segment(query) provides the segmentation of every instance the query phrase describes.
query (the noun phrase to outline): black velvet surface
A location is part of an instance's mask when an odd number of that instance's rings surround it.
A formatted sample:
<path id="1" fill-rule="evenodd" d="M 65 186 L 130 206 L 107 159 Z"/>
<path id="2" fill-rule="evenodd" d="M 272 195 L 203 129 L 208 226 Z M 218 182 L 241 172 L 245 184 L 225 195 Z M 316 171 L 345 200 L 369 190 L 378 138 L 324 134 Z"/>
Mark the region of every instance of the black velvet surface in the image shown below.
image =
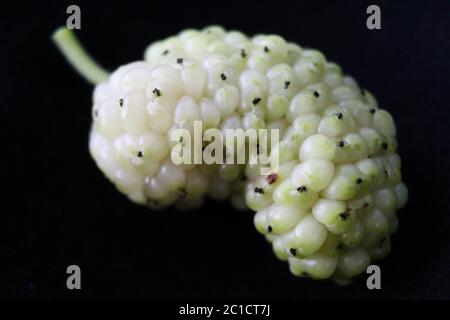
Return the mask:
<path id="1" fill-rule="evenodd" d="M 366 29 L 366 8 L 371 3 L 362 1 L 260 1 L 256 3 L 211 2 L 207 3 L 160 1 L 110 3 L 80 1 L 83 29 L 76 33 L 88 49 L 106 68 L 112 70 L 125 63 L 142 58 L 143 51 L 150 42 L 176 33 L 185 28 L 218 24 L 250 34 L 261 32 L 279 34 L 306 47 L 317 48 L 376 96 L 381 107 L 390 111 L 397 123 L 399 148 L 403 163 L 403 176 L 410 193 L 409 204 L 400 213 L 400 229 L 393 239 L 393 251 L 382 263 L 382 290 L 368 291 L 363 278 L 347 287 L 340 287 L 330 282 L 317 282 L 295 278 L 289 273 L 287 264 L 276 260 L 266 240 L 254 230 L 251 212 L 235 212 L 229 204 L 210 201 L 199 211 L 179 212 L 173 209 L 162 212 L 153 212 L 133 204 L 115 190 L 96 167 L 88 152 L 87 144 L 91 120 L 91 87 L 70 68 L 49 40 L 52 30 L 65 23 L 67 1 L 50 2 L 5 4 L 0 13 L 0 40 L 1 90 L 0 109 L 2 150 L 0 175 L 2 186 L 0 230 L 0 298 L 57 298 L 72 299 L 115 298 L 184 299 L 450 299 L 450 253 L 449 177 L 450 3 L 446 1 L 375 1 L 381 8 L 382 29 L 373 31 Z M 80 265 L 82 272 L 82 291 L 66 290 L 66 267 L 72 264 Z"/>

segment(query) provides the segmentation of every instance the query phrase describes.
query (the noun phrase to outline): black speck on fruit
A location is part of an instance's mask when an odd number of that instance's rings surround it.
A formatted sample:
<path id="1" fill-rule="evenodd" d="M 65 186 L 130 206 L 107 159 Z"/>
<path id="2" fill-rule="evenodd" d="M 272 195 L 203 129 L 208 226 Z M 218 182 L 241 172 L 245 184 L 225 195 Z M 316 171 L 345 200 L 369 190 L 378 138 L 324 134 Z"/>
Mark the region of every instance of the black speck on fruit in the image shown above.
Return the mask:
<path id="1" fill-rule="evenodd" d="M 343 220 L 347 220 L 350 215 L 349 213 L 345 212 L 340 214 L 339 213 L 339 217 Z"/>
<path id="2" fill-rule="evenodd" d="M 153 93 L 154 94 L 159 97 L 160 95 L 161 97 L 161 92 L 158 88 L 154 88 Z"/>
<path id="3" fill-rule="evenodd" d="M 255 186 L 254 191 L 255 193 L 264 194 L 264 190 L 262 188 L 256 187 Z"/>
<path id="4" fill-rule="evenodd" d="M 290 81 L 285 81 L 284 85 L 284 89 L 288 89 L 291 83 Z"/>
<path id="5" fill-rule="evenodd" d="M 258 97 L 258 98 L 253 99 L 252 103 L 254 104 L 252 105 L 257 105 L 261 100 L 262 99 Z"/>

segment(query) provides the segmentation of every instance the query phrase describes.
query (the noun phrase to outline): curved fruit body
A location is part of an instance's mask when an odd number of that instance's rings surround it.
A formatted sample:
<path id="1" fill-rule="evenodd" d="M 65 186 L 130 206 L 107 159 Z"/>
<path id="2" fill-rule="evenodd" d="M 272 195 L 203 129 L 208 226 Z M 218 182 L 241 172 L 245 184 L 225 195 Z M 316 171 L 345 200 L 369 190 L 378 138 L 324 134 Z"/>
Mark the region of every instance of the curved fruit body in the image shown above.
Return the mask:
<path id="1" fill-rule="evenodd" d="M 343 74 L 339 66 L 329 61 L 318 50 L 304 49 L 275 35 L 260 35 L 250 38 L 237 31 L 227 32 L 220 27 L 215 26 L 200 30 L 186 30 L 177 35 L 150 45 L 145 52 L 145 60 L 120 67 L 107 80 L 96 87 L 93 100 L 93 123 L 90 141 L 90 150 L 99 167 L 118 189 L 135 202 L 159 208 L 175 204 L 181 208 L 199 207 L 206 194 L 218 200 L 230 199 L 238 209 L 250 208 L 257 212 L 254 219 L 255 226 L 271 243 L 277 257 L 288 262 L 292 274 L 319 279 L 332 278 L 342 283 L 365 271 L 369 264 L 386 256 L 391 248 L 390 237 L 398 227 L 396 211 L 406 204 L 408 192 L 401 180 L 400 159 L 396 152 L 396 129 L 391 115 L 379 107 L 374 97 L 368 92 L 360 89 L 355 80 Z M 215 128 L 219 129 L 278 128 L 282 140 L 269 152 L 280 161 L 269 175 L 260 175 L 258 165 L 174 164 L 171 158 L 187 140 L 174 140 L 172 134 L 179 127 L 193 133 L 195 121 L 202 121 L 202 129 Z"/>

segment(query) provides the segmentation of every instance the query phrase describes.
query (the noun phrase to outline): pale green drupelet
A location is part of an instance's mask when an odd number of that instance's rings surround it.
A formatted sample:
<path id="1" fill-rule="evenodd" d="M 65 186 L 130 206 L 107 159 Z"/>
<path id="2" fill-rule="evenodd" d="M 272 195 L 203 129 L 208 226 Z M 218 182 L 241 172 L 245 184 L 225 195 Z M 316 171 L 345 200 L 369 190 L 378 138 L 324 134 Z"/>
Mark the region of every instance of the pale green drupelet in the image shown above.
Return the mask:
<path id="1" fill-rule="evenodd" d="M 401 181 L 400 159 L 396 152 L 395 125 L 389 113 L 379 108 L 371 93 L 361 90 L 353 79 L 343 75 L 338 65 L 327 61 L 319 51 L 302 48 L 275 35 L 258 35 L 251 39 L 239 32 L 228 32 L 216 26 L 200 30 L 189 30 L 150 45 L 145 52 L 145 61 L 132 63 L 120 68 L 95 89 L 93 111 L 94 123 L 91 134 L 90 150 L 99 167 L 114 184 L 133 201 L 156 208 L 161 208 L 174 204 L 181 208 L 194 208 L 200 206 L 206 194 L 218 200 L 230 199 L 235 207 L 241 209 L 248 207 L 256 211 L 255 226 L 272 244 L 277 257 L 288 262 L 293 274 L 318 279 L 332 278 L 342 283 L 363 272 L 370 263 L 386 256 L 390 250 L 390 235 L 399 227 L 395 211 L 404 206 L 407 200 L 407 189 Z M 170 161 L 171 154 L 182 141 L 171 142 L 171 133 L 177 128 L 185 128 L 192 132 L 194 120 L 201 120 L 204 129 L 211 128 L 278 128 L 282 139 L 271 153 L 271 157 L 278 157 L 281 165 L 268 176 L 261 176 L 259 165 L 175 165 Z"/>

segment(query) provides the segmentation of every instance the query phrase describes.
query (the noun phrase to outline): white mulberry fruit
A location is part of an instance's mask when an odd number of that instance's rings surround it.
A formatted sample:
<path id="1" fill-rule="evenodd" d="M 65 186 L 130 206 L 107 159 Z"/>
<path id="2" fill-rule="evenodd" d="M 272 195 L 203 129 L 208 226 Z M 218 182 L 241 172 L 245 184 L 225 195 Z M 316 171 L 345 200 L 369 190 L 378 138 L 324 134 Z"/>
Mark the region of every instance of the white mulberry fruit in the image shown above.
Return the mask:
<path id="1" fill-rule="evenodd" d="M 226 32 L 222 27 L 214 26 L 201 30 L 186 30 L 175 36 L 153 43 L 146 49 L 144 61 L 134 62 L 119 68 L 110 75 L 99 68 L 84 52 L 68 30 L 58 30 L 54 36 L 56 43 L 80 72 L 97 85 L 93 97 L 93 124 L 90 139 L 90 151 L 98 166 L 120 191 L 136 202 L 160 209 L 175 203 L 179 208 L 194 208 L 200 206 L 206 195 L 218 200 L 229 199 L 238 210 L 248 207 L 257 212 L 254 218 L 256 229 L 266 237 L 278 258 L 287 261 L 293 274 L 318 279 L 331 278 L 342 284 L 363 272 L 370 263 L 386 256 L 391 248 L 390 237 L 398 227 L 396 212 L 407 203 L 408 190 L 401 180 L 400 159 L 396 152 L 396 129 L 392 118 L 388 112 L 379 108 L 375 99 L 369 92 L 360 89 L 355 80 L 343 74 L 339 66 L 329 61 L 318 50 L 304 49 L 275 35 L 260 35 L 250 38 L 237 31 Z M 279 165 L 267 175 L 261 175 L 258 164 L 173 164 L 172 156 L 181 152 L 183 144 L 192 145 L 183 138 L 172 139 L 176 128 L 184 128 L 193 134 L 195 121 L 201 121 L 203 129 L 250 129 L 274 128 L 279 130 L 281 140 L 270 152 L 271 160 L 278 159 Z"/>

